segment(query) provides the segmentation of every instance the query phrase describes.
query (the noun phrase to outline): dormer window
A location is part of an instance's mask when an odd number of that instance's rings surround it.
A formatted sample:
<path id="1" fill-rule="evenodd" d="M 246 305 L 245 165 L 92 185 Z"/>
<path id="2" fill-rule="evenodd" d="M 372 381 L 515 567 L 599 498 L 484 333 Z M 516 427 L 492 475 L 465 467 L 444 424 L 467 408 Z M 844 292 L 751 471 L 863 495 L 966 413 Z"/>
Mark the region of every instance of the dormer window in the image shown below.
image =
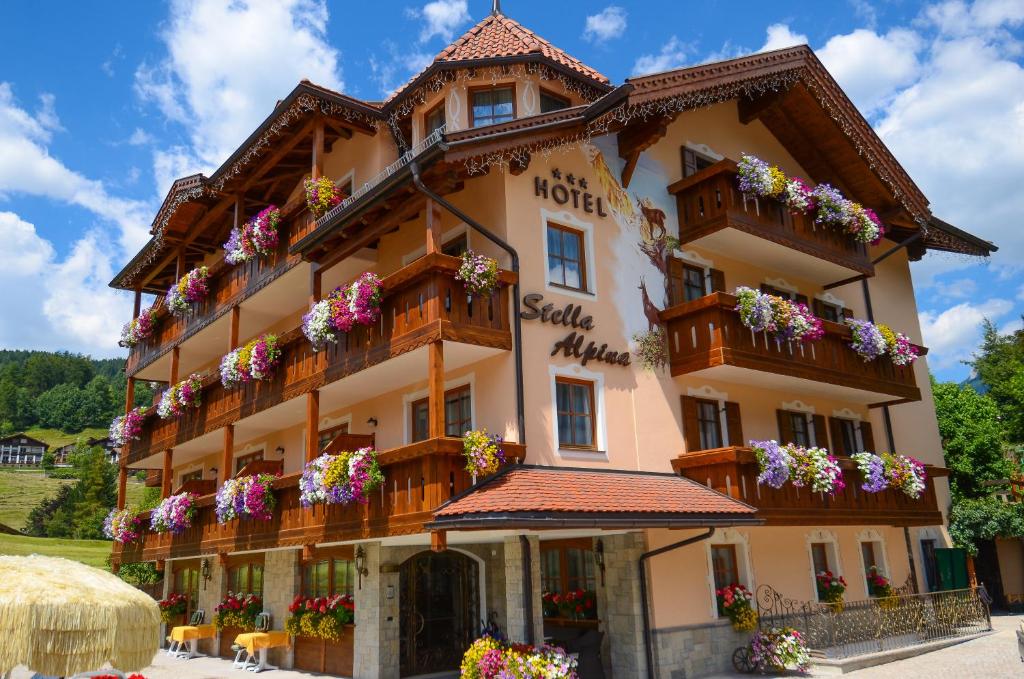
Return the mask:
<path id="1" fill-rule="evenodd" d="M 541 113 L 548 113 L 570 107 L 570 101 L 566 98 L 555 94 L 541 88 L 540 96 Z"/>
<path id="2" fill-rule="evenodd" d="M 513 86 L 508 86 L 491 88 L 473 89 L 470 93 L 472 103 L 471 112 L 471 127 L 477 127 L 499 123 L 513 120 L 515 114 L 514 107 Z"/>

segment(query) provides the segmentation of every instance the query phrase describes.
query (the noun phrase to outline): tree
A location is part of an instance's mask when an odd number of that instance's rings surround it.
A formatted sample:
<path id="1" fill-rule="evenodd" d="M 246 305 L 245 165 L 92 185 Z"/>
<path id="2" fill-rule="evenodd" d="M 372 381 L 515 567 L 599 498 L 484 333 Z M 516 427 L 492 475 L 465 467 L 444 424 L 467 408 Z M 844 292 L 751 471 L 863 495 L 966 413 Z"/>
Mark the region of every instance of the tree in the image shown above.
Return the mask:
<path id="1" fill-rule="evenodd" d="M 102 527 L 104 519 L 116 502 L 116 468 L 107 462 L 103 449 L 97 446 L 91 448 L 79 442 L 71 456 L 72 462 L 78 472 L 79 479 L 72 485 L 62 487 L 55 498 L 45 500 L 30 512 L 27 529 L 30 535 L 84 539 L 102 539 Z"/>
<path id="2" fill-rule="evenodd" d="M 977 499 L 963 499 L 953 504 L 950 515 L 949 532 L 955 546 L 965 549 L 971 556 L 977 556 L 979 542 L 992 540 L 997 537 L 1010 538 L 1024 538 L 1024 503 L 1008 503 L 992 497 Z"/>
<path id="3" fill-rule="evenodd" d="M 55 468 L 56 461 L 56 457 L 53 451 L 47 450 L 43 455 L 41 463 L 42 469 L 49 471 Z"/>
<path id="4" fill-rule="evenodd" d="M 89 414 L 85 407 L 85 397 L 82 389 L 72 383 L 62 383 L 51 388 L 37 397 L 35 407 L 37 422 L 44 427 L 58 428 L 68 432 L 77 432 L 89 425 Z"/>
<path id="5" fill-rule="evenodd" d="M 983 341 L 979 353 L 975 355 L 972 364 L 978 376 L 988 388 L 988 392 L 999 408 L 1009 441 L 1015 443 L 1024 443 L 1024 329 L 1005 335 L 1000 335 L 996 327 L 987 319 L 984 324 Z"/>
<path id="6" fill-rule="evenodd" d="M 1008 478 L 1014 470 L 1006 451 L 999 411 L 993 399 L 968 387 L 962 387 L 954 383 L 933 383 L 933 395 L 946 464 L 950 471 L 950 487 L 954 504 L 961 500 L 986 497 L 992 490 L 984 485 L 985 481 Z"/>

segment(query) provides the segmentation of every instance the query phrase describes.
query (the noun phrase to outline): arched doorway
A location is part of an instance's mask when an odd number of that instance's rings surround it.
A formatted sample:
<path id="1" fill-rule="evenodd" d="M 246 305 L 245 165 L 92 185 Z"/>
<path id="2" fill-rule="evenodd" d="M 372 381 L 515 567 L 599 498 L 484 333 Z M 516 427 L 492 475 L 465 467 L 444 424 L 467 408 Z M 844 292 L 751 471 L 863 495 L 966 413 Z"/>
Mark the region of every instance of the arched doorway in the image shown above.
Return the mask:
<path id="1" fill-rule="evenodd" d="M 479 564 L 468 556 L 454 551 L 436 553 L 427 551 L 416 554 L 400 566 L 400 676 L 408 676 L 458 670 L 465 650 L 474 640 L 479 630 Z"/>

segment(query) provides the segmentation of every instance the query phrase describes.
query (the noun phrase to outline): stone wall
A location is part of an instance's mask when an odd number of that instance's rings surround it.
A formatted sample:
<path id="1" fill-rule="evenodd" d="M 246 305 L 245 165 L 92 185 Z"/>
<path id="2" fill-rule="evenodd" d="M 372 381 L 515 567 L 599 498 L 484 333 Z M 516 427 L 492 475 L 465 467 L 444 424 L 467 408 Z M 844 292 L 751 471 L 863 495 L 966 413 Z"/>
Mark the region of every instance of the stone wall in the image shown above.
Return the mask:
<path id="1" fill-rule="evenodd" d="M 602 652 L 606 668 L 615 679 L 639 677 L 646 675 L 646 659 L 643 635 L 643 613 L 641 603 L 638 563 L 646 544 L 642 533 L 619 534 L 603 537 L 605 561 L 604 584 L 598 587 L 598 607 L 605 636 Z"/>
<path id="2" fill-rule="evenodd" d="M 215 557 L 210 557 L 210 580 L 205 582 L 200 578 L 198 597 L 198 606 L 205 612 L 204 623 L 212 624 L 215 615 L 214 610 L 223 598 L 225 592 L 226 570 Z M 200 651 L 207 654 L 217 656 L 217 638 L 204 640 L 200 644 Z"/>
<path id="3" fill-rule="evenodd" d="M 381 548 L 379 543 L 363 543 L 361 546 L 365 553 L 365 566 L 367 574 L 361 576 L 361 584 L 356 587 L 355 598 L 354 675 L 360 679 L 391 679 L 398 676 L 397 665 L 398 659 L 397 636 L 398 612 L 392 615 L 386 606 L 382 606 L 382 598 L 386 598 L 386 589 L 381 580 L 390 580 L 390 574 L 381 574 Z M 394 643 L 388 628 L 394 625 Z"/>
<path id="4" fill-rule="evenodd" d="M 283 629 L 289 613 L 288 608 L 301 586 L 301 572 L 299 566 L 301 551 L 296 549 L 265 552 L 263 598 L 265 611 L 270 612 L 272 628 L 276 630 Z M 276 666 L 291 668 L 293 661 L 293 653 L 290 646 L 271 650 L 268 661 Z"/>
<path id="5" fill-rule="evenodd" d="M 731 659 L 733 651 L 749 641 L 749 633 L 736 633 L 726 619 L 710 624 L 675 627 L 655 630 L 653 635 L 658 679 L 690 679 L 732 671 Z"/>

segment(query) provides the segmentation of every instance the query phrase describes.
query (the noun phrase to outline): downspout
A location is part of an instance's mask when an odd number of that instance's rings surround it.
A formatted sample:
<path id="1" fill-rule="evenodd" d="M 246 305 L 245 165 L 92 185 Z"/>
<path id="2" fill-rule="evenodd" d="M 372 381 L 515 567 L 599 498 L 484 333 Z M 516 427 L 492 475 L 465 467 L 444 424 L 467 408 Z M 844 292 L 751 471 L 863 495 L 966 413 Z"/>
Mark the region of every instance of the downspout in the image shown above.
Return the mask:
<path id="1" fill-rule="evenodd" d="M 526 444 L 524 386 L 522 351 L 522 327 L 519 277 L 520 265 L 518 253 L 511 245 L 427 187 L 422 180 L 418 164 L 414 159 L 409 165 L 414 185 L 418 191 L 442 206 L 449 212 L 509 254 L 512 262 L 512 270 L 516 275 L 516 281 L 513 285 L 514 360 L 516 379 L 516 395 L 517 423 L 519 442 L 522 446 Z"/>
<path id="2" fill-rule="evenodd" d="M 523 606 L 525 619 L 526 643 L 532 646 L 535 642 L 535 632 L 533 606 L 532 556 L 531 547 L 527 536 L 522 534 L 519 537 L 522 554 L 523 584 Z"/>
<path id="3" fill-rule="evenodd" d="M 716 530 L 712 526 L 706 533 L 691 537 L 683 540 L 642 554 L 638 562 L 640 581 L 641 606 L 642 610 L 644 642 L 647 662 L 647 673 L 648 679 L 655 679 L 653 643 L 651 636 L 651 629 L 646 568 L 646 561 L 655 556 L 692 544 L 706 540 L 713 536 Z"/>

